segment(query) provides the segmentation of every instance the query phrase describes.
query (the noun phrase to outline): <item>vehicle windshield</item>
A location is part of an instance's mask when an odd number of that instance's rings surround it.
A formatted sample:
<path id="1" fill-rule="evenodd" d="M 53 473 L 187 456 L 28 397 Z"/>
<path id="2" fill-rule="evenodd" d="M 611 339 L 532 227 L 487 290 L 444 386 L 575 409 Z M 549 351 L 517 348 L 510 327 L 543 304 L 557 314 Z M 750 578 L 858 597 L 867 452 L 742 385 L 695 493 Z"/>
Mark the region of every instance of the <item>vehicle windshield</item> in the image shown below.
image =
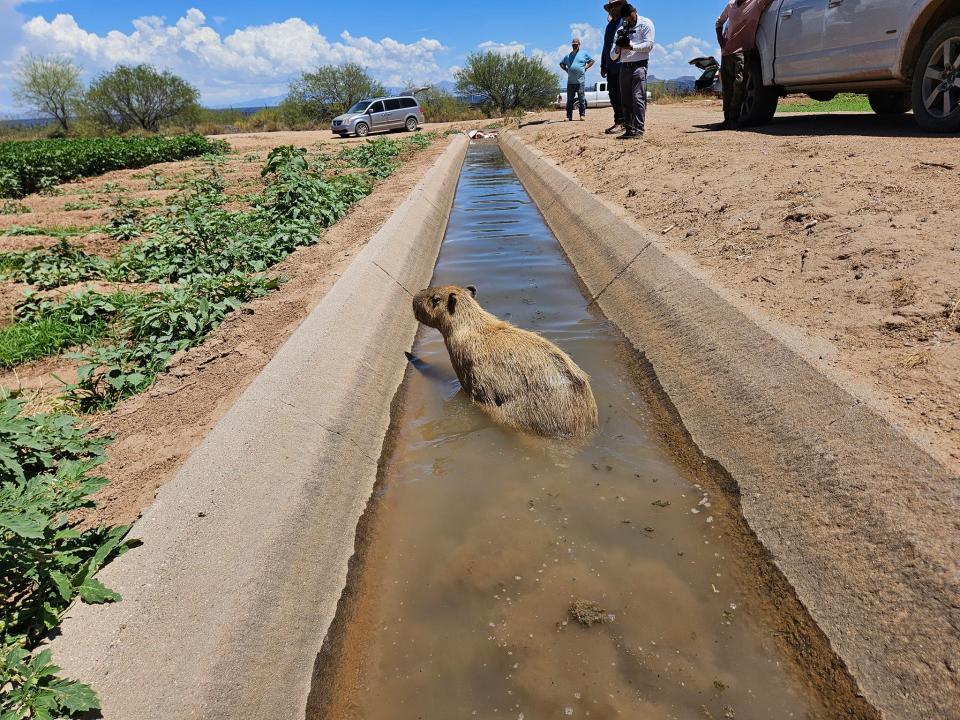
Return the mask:
<path id="1" fill-rule="evenodd" d="M 365 111 L 372 101 L 368 100 L 361 100 L 352 106 L 347 112 L 350 113 L 361 113 Z"/>

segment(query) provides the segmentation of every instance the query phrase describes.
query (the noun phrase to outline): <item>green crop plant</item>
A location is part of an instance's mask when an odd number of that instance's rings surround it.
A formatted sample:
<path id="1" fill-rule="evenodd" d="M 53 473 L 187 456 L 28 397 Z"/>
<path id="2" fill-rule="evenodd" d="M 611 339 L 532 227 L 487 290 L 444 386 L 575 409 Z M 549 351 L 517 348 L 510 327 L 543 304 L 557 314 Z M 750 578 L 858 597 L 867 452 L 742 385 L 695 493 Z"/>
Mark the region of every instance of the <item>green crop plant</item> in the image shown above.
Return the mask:
<path id="1" fill-rule="evenodd" d="M 16 197 L 41 189 L 42 184 L 51 185 L 87 176 L 98 175 L 111 170 L 139 167 L 201 155 L 210 152 L 223 152 L 225 145 L 222 141 L 211 141 L 200 135 L 180 135 L 182 136 L 120 137 L 77 139 L 61 139 L 0 142 L 0 197 Z"/>
<path id="2" fill-rule="evenodd" d="M 36 651 L 47 635 L 59 624 L 64 613 L 76 599 L 89 603 L 115 602 L 121 597 L 93 577 L 100 568 L 135 544 L 125 539 L 128 526 L 80 529 L 74 517 L 77 510 L 92 507 L 91 496 L 108 482 L 93 472 L 104 460 L 109 438 L 94 436 L 69 415 L 22 414 L 24 400 L 9 397 L 0 401 L 0 594 L 4 599 L 0 613 L 0 719 L 64 718 L 100 707 L 95 694 L 87 685 L 60 677 L 49 650 Z"/>
<path id="3" fill-rule="evenodd" d="M 23 203 L 12 200 L 7 200 L 0 203 L 0 214 L 10 215 L 23 214 L 31 213 L 31 209 Z"/>
<path id="4" fill-rule="evenodd" d="M 78 201 L 70 201 L 65 203 L 63 209 L 67 211 L 90 210 L 99 209 L 100 205 L 96 202 L 91 200 L 82 200 Z"/>
<path id="5" fill-rule="evenodd" d="M 0 253 L 0 277 L 30 284 L 42 288 L 51 288 L 74 283 L 89 279 L 102 278 L 107 262 L 94 255 L 89 254 L 69 244 L 66 238 L 61 238 L 57 245 L 48 249 L 40 248 L 24 252 L 16 252 Z"/>

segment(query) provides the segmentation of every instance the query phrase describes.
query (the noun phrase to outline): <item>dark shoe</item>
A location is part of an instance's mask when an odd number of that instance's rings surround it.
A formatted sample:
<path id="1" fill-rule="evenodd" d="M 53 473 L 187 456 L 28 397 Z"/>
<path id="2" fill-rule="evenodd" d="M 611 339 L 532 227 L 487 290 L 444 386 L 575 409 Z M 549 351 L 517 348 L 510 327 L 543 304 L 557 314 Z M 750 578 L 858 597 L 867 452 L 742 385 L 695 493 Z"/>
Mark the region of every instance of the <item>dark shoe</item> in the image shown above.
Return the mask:
<path id="1" fill-rule="evenodd" d="M 622 123 L 614 122 L 616 123 L 605 130 L 605 134 L 613 134 L 618 131 L 618 129 L 622 127 Z"/>
<path id="2" fill-rule="evenodd" d="M 729 128 L 727 121 L 721 121 L 723 122 L 716 123 L 706 126 L 707 129 L 714 130 L 724 130 Z"/>
<path id="3" fill-rule="evenodd" d="M 642 137 L 642 135 L 631 131 L 627 131 L 617 137 L 618 140 L 633 139 L 638 137 Z"/>

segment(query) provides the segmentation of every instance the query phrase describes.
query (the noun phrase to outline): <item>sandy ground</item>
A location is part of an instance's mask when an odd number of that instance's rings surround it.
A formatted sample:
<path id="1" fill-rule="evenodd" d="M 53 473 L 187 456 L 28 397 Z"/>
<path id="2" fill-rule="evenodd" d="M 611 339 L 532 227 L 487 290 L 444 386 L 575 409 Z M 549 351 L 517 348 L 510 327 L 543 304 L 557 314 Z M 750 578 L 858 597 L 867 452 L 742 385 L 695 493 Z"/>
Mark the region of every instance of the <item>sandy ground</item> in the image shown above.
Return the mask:
<path id="1" fill-rule="evenodd" d="M 602 132 L 611 123 L 610 109 L 590 110 L 586 122 L 564 122 L 560 111 L 526 117 L 520 127 L 523 138 L 576 175 L 586 188 L 624 208 L 671 249 L 687 254 L 719 282 L 776 320 L 798 328 L 817 343 L 834 369 L 870 386 L 886 400 L 894 420 L 920 439 L 930 452 L 953 470 L 960 471 L 960 320 L 960 210 L 955 197 L 960 174 L 960 138 L 920 134 L 910 116 L 888 119 L 858 114 L 778 116 L 770 126 L 737 132 L 715 132 L 704 127 L 721 119 L 719 105 L 714 101 L 650 106 L 645 141 L 626 143 Z"/>
<path id="2" fill-rule="evenodd" d="M 114 434 L 115 440 L 108 452 L 108 462 L 99 470 L 112 481 L 97 497 L 98 507 L 86 515 L 88 522 L 124 523 L 133 521 L 151 503 L 157 489 L 164 484 L 305 317 L 333 285 L 359 251 L 403 200 L 450 141 L 442 132 L 450 126 L 438 124 L 425 129 L 438 131 L 440 137 L 426 150 L 416 154 L 324 235 L 319 244 L 299 249 L 271 270 L 287 279 L 278 291 L 252 302 L 231 316 L 201 345 L 172 359 L 167 370 L 146 393 L 126 400 L 108 413 L 87 418 L 99 432 Z M 99 222 L 112 197 L 163 197 L 176 191 L 172 184 L 206 169 L 199 159 L 115 172 L 62 186 L 64 194 L 52 197 L 30 196 L 23 201 L 33 212 L 15 216 L 0 216 L 0 225 L 87 226 Z M 327 131 L 260 133 L 221 136 L 236 150 L 219 169 L 227 181 L 229 194 L 257 191 L 260 166 L 270 149 L 286 143 L 326 152 L 363 140 L 333 138 Z M 59 358 L 48 358 L 3 374 L 2 383 L 30 389 L 60 385 L 50 374 L 70 378 L 71 364 Z M 8 315 L 26 286 L 0 283 L 1 310 Z M 0 250 L 22 249 L 21 240 L 33 241 L 28 246 L 53 244 L 44 238 L 0 237 Z M 63 204 L 91 197 L 105 209 L 66 211 Z M 149 190 L 155 170 L 168 185 L 163 191 Z M 105 183 L 114 183 L 127 191 L 102 192 Z"/>

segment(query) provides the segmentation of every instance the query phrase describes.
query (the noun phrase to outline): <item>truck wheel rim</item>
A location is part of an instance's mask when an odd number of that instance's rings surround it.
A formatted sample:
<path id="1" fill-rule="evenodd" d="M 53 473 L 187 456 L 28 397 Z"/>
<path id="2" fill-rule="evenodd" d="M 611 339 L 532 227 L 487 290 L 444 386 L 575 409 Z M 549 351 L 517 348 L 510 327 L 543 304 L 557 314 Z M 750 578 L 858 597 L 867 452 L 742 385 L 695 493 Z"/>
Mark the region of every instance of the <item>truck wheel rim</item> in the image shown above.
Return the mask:
<path id="1" fill-rule="evenodd" d="M 957 112 L 960 107 L 960 37 L 951 37 L 946 40 L 931 54 L 926 66 L 921 87 L 923 101 L 927 112 L 934 118 L 945 118 Z"/>

